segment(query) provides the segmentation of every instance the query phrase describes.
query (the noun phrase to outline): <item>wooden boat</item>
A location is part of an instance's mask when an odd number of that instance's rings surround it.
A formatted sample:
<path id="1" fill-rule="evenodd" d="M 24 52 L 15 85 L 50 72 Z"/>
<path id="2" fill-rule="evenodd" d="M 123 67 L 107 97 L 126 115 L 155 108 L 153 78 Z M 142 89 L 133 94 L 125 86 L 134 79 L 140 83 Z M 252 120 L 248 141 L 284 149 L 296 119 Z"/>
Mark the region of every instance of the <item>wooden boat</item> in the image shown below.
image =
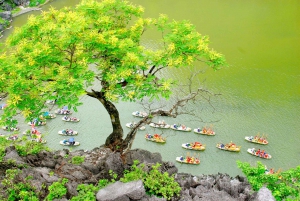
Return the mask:
<path id="1" fill-rule="evenodd" d="M 61 118 L 63 119 L 61 120 L 68 122 L 78 122 L 81 120 L 75 117 L 69 117 L 65 116 Z"/>
<path id="2" fill-rule="evenodd" d="M 145 139 L 150 141 L 160 143 L 164 143 L 166 142 L 166 138 L 163 138 L 161 135 L 157 134 L 152 135 L 150 134 L 146 134 L 145 137 Z"/>
<path id="3" fill-rule="evenodd" d="M 74 131 L 70 129 L 65 129 L 58 131 L 58 134 L 66 136 L 69 136 L 78 135 L 78 132 L 76 131 Z"/>
<path id="4" fill-rule="evenodd" d="M 200 159 L 199 159 L 195 157 L 186 156 L 188 157 L 179 156 L 181 157 L 176 157 L 176 161 L 181 163 L 192 164 L 196 165 L 200 164 Z"/>
<path id="5" fill-rule="evenodd" d="M 60 140 L 60 144 L 66 146 L 77 146 L 81 144 L 79 142 L 75 142 L 73 138 L 73 140 L 71 139 L 65 139 L 61 141 Z"/>
<path id="6" fill-rule="evenodd" d="M 231 142 L 227 144 L 219 143 L 217 144 L 216 147 L 222 150 L 235 152 L 239 152 L 241 148 L 241 146 L 237 146 L 233 143 Z"/>
<path id="7" fill-rule="evenodd" d="M 170 125 L 165 123 L 166 122 L 153 123 L 153 122 L 148 125 L 155 128 L 166 128 L 164 129 L 170 128 Z"/>
<path id="8" fill-rule="evenodd" d="M 255 148 L 250 148 L 246 151 L 252 155 L 262 158 L 266 159 L 270 159 L 273 157 L 271 155 L 264 152 L 266 154 L 260 154 L 263 152 L 258 153 L 258 149 L 257 152 Z"/>
<path id="9" fill-rule="evenodd" d="M 55 114 L 62 115 L 69 115 L 73 113 L 69 110 L 67 109 L 66 109 L 57 109 L 55 112 Z"/>
<path id="10" fill-rule="evenodd" d="M 257 136 L 252 137 L 254 136 L 247 136 L 246 135 L 245 140 L 253 143 L 263 144 L 264 145 L 268 144 L 268 140 L 267 142 L 266 138 Z"/>
<path id="11" fill-rule="evenodd" d="M 33 142 L 41 143 L 44 144 L 48 142 L 45 140 L 40 139 L 36 138 L 31 139 L 32 143 Z"/>
<path id="12" fill-rule="evenodd" d="M 204 130 L 199 128 L 195 128 L 197 129 L 194 129 L 194 133 L 205 135 L 215 135 L 215 132 L 212 130 Z"/>
<path id="13" fill-rule="evenodd" d="M 47 99 L 46 104 L 54 105 L 56 102 L 56 100 L 48 100 Z"/>
<path id="14" fill-rule="evenodd" d="M 32 130 L 28 129 L 21 134 L 29 136 L 32 135 L 40 135 L 41 134 L 38 130 L 34 129 L 35 130 L 31 129 Z"/>
<path id="15" fill-rule="evenodd" d="M 205 150 L 206 146 L 207 145 L 204 145 L 199 142 L 194 142 L 192 143 L 186 143 L 182 144 L 182 147 L 186 149 L 197 150 Z"/>
<path id="16" fill-rule="evenodd" d="M 170 128 L 174 130 L 188 132 L 192 131 L 191 130 L 191 128 L 189 127 L 184 126 L 186 125 L 179 125 L 179 126 L 175 124 L 173 125 L 171 125 Z"/>
<path id="17" fill-rule="evenodd" d="M 46 122 L 44 121 L 31 121 L 33 122 L 28 122 L 28 125 L 33 126 L 42 126 L 46 125 Z"/>
<path id="18" fill-rule="evenodd" d="M 133 116 L 138 117 L 144 118 L 145 117 L 148 115 L 146 112 L 138 111 L 136 111 L 132 113 Z"/>
<path id="19" fill-rule="evenodd" d="M 130 123 L 126 123 L 126 127 L 131 128 L 133 128 L 136 124 L 136 122 L 132 122 L 134 123 L 131 122 Z M 140 130 L 144 130 L 147 128 L 144 126 L 142 126 L 138 129 Z"/>
<path id="20" fill-rule="evenodd" d="M 15 141 L 19 139 L 18 135 L 12 135 L 14 136 L 10 136 L 5 139 L 10 140 Z"/>
<path id="21" fill-rule="evenodd" d="M 17 127 L 10 127 L 10 128 L 7 126 L 3 126 L 2 129 L 6 131 L 19 131 L 19 128 Z"/>
<path id="22" fill-rule="evenodd" d="M 40 115 L 40 119 L 52 119 L 56 118 L 56 115 L 52 113 L 46 112 L 42 115 Z"/>
<path id="23" fill-rule="evenodd" d="M 0 106 L 0 110 L 3 110 L 9 105 L 5 104 L 1 104 Z"/>

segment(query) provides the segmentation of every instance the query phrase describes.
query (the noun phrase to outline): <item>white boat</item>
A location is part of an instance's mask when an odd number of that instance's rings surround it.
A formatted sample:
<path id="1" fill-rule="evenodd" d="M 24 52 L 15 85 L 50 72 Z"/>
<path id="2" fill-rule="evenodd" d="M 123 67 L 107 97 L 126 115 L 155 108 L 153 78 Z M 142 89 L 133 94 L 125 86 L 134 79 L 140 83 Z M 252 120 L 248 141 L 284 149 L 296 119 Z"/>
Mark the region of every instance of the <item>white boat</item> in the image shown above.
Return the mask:
<path id="1" fill-rule="evenodd" d="M 75 117 L 69 117 L 65 116 L 61 118 L 63 119 L 61 120 L 68 122 L 78 122 L 81 120 Z"/>
<path id="2" fill-rule="evenodd" d="M 68 115 L 73 113 L 69 110 L 67 109 L 66 109 L 57 109 L 55 112 L 55 114 L 62 115 Z"/>
<path id="3" fill-rule="evenodd" d="M 194 128 L 194 133 L 205 135 L 215 135 L 215 132 L 211 130 L 209 131 L 204 131 L 198 128 L 196 128 L 195 130 Z"/>
<path id="4" fill-rule="evenodd" d="M 266 153 L 263 155 L 256 152 L 259 151 L 254 148 L 248 148 L 247 152 L 252 155 L 255 156 L 266 159 L 270 159 L 273 157 L 269 154 L 266 154 Z"/>
<path id="5" fill-rule="evenodd" d="M 32 143 L 33 142 L 41 143 L 44 144 L 48 142 L 46 140 L 42 140 L 37 138 L 31 139 Z"/>
<path id="6" fill-rule="evenodd" d="M 54 105 L 56 102 L 56 100 L 48 100 L 47 99 L 46 104 Z"/>
<path id="7" fill-rule="evenodd" d="M 52 113 L 46 112 L 42 115 L 40 115 L 40 119 L 52 119 L 56 118 L 56 115 Z"/>
<path id="8" fill-rule="evenodd" d="M 136 125 L 135 121 L 134 123 L 130 122 L 131 123 L 126 123 L 126 127 L 131 128 L 132 128 Z M 140 130 L 144 130 L 147 128 L 144 126 L 142 126 L 138 129 Z"/>
<path id="9" fill-rule="evenodd" d="M 258 136 L 253 136 L 255 137 L 251 136 L 246 136 L 245 139 L 246 140 L 253 143 L 264 144 L 264 145 L 268 144 L 268 142 L 266 138 Z"/>
<path id="10" fill-rule="evenodd" d="M 145 117 L 148 115 L 146 112 L 138 111 L 136 111 L 132 113 L 133 116 L 138 117 L 144 118 Z"/>
<path id="11" fill-rule="evenodd" d="M 166 128 L 164 129 L 170 128 L 170 125 L 169 124 L 158 122 L 160 123 L 153 123 L 153 122 L 148 125 L 155 128 Z"/>
<path id="12" fill-rule="evenodd" d="M 42 126 L 46 125 L 46 122 L 44 121 L 40 121 L 36 122 L 38 121 L 34 121 L 32 122 L 28 122 L 28 125 L 33 126 Z"/>
<path id="13" fill-rule="evenodd" d="M 182 157 L 176 157 L 176 161 L 182 163 L 197 165 L 200 164 L 200 159 L 193 157 L 186 157 L 180 156 Z"/>
<path id="14" fill-rule="evenodd" d="M 20 138 L 16 135 L 12 135 L 14 136 L 10 136 L 5 139 L 10 140 L 14 141 L 19 139 Z"/>
<path id="15" fill-rule="evenodd" d="M 78 142 L 73 143 L 75 144 L 71 144 L 67 139 L 63 139 L 65 140 L 60 141 L 60 144 L 66 146 L 77 146 L 81 144 Z"/>
<path id="16" fill-rule="evenodd" d="M 20 129 L 17 127 L 10 127 L 10 128 L 7 126 L 3 126 L 2 129 L 6 131 L 17 131 Z"/>
<path id="17" fill-rule="evenodd" d="M 182 131 L 189 132 L 191 131 L 191 128 L 189 127 L 184 126 L 186 125 L 179 125 L 179 126 L 175 124 L 173 125 L 171 125 L 170 128 L 174 130 Z"/>
<path id="18" fill-rule="evenodd" d="M 205 150 L 206 146 L 205 144 L 201 144 L 200 142 L 195 142 L 191 143 L 186 143 L 182 144 L 182 147 L 186 149 L 196 150 L 198 151 Z"/>
<path id="19" fill-rule="evenodd" d="M 69 136 L 78 135 L 78 132 L 76 131 L 74 131 L 70 129 L 66 129 L 58 131 L 58 134 L 66 136 Z"/>

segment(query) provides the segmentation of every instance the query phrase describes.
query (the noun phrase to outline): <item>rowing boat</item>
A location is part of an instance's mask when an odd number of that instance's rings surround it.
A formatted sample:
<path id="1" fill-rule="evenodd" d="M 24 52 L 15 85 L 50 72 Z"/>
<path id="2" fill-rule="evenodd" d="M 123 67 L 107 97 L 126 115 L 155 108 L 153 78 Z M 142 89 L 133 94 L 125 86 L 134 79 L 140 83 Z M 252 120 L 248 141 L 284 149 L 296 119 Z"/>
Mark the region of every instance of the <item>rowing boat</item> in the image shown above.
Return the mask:
<path id="1" fill-rule="evenodd" d="M 194 128 L 194 133 L 205 135 L 215 135 L 215 132 L 211 130 L 202 130 L 204 129 L 201 130 L 200 128 L 196 128 L 195 130 Z"/>
<path id="2" fill-rule="evenodd" d="M 192 164 L 196 165 L 200 164 L 200 159 L 193 157 L 189 157 L 191 156 L 186 157 L 180 156 L 181 157 L 176 157 L 176 161 L 181 163 Z"/>
<path id="3" fill-rule="evenodd" d="M 131 128 L 133 128 L 136 124 L 136 122 L 132 123 L 126 123 L 126 127 Z M 144 130 L 147 128 L 145 126 L 141 126 L 140 128 L 139 126 L 139 130 Z"/>
<path id="4" fill-rule="evenodd" d="M 172 124 L 170 128 L 174 130 L 188 132 L 192 131 L 191 130 L 191 128 L 189 127 L 184 126 L 186 125 L 179 125 L 179 126 L 175 124 L 173 126 Z"/>
<path id="5" fill-rule="evenodd" d="M 204 145 L 199 142 L 194 142 L 192 143 L 186 143 L 182 144 L 182 147 L 186 149 L 197 150 L 205 150 L 206 146 L 207 145 Z"/>
<path id="6" fill-rule="evenodd" d="M 254 156 L 255 156 L 266 159 L 270 159 L 273 157 L 271 155 L 266 153 L 267 152 L 263 152 L 265 154 L 261 154 L 263 153 L 261 152 L 257 153 L 259 152 L 254 149 L 256 148 L 249 148 L 247 151 L 248 153 Z"/>
<path id="7" fill-rule="evenodd" d="M 145 117 L 148 115 L 146 112 L 136 111 L 132 113 L 133 116 L 138 117 L 144 118 Z"/>
<path id="8" fill-rule="evenodd" d="M 256 136 L 252 137 L 254 136 L 247 136 L 246 135 L 245 140 L 253 143 L 263 144 L 264 145 L 268 144 L 268 140 L 267 142 L 266 138 Z"/>
<path id="9" fill-rule="evenodd" d="M 160 143 L 164 143 L 166 142 L 166 138 L 163 138 L 161 135 L 157 134 L 152 135 L 150 134 L 146 134 L 145 137 L 145 139 L 150 141 Z"/>
<path id="10" fill-rule="evenodd" d="M 170 125 L 169 124 L 158 122 L 160 123 L 153 123 L 153 122 L 148 125 L 155 128 L 166 128 L 164 129 L 170 128 Z"/>
<path id="11" fill-rule="evenodd" d="M 224 145 L 223 143 L 219 143 L 215 146 L 218 148 L 222 150 L 235 152 L 239 152 L 241 148 L 241 146 L 236 146 L 235 144 L 231 142 L 231 143 L 226 144 Z"/>

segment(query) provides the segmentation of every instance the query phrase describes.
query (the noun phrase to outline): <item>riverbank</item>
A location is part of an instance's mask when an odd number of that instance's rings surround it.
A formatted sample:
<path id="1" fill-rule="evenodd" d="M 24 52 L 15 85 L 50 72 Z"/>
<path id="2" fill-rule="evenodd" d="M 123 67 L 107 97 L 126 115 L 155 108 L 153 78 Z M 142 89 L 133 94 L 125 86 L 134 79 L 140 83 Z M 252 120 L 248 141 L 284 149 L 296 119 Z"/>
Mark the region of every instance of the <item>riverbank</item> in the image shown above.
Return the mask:
<path id="1" fill-rule="evenodd" d="M 4 159 L 4 163 L 0 163 L 0 169 L 4 170 L 18 167 L 20 170 L 19 174 L 11 182 L 15 184 L 26 181 L 29 186 L 35 186 L 40 200 L 43 200 L 48 193 L 48 187 L 64 178 L 69 179 L 65 186 L 67 187 L 67 191 L 62 200 L 68 200 L 78 195 L 77 186 L 82 183 L 87 184 L 97 185 L 98 181 L 104 179 L 111 179 L 110 174 L 111 171 L 117 175 L 116 180 L 122 177 L 125 170 L 129 170 L 136 160 L 145 165 L 144 171 L 149 172 L 153 164 L 160 163 L 161 165 L 159 169 L 162 173 L 166 172 L 170 175 L 175 175 L 175 180 L 181 187 L 180 195 L 172 198 L 171 200 L 179 200 L 183 201 L 190 200 L 203 200 L 207 201 L 212 200 L 236 201 L 265 200 L 258 197 L 263 193 L 264 198 L 270 197 L 270 191 L 263 189 L 262 192 L 254 193 L 250 185 L 245 177 L 237 176 L 233 178 L 226 174 L 202 175 L 193 175 L 185 173 L 179 173 L 177 167 L 171 162 L 164 162 L 160 154 L 140 149 L 131 150 L 123 156 L 104 147 L 95 148 L 90 151 L 79 150 L 71 152 L 67 149 L 51 152 L 44 151 L 36 155 L 20 156 L 14 146 L 6 148 Z M 151 201 L 166 200 L 163 198 L 151 197 L 146 194 L 143 182 L 141 180 L 133 182 L 125 183 L 119 182 L 115 182 L 103 189 L 98 191 L 97 196 L 97 200 L 112 200 L 136 200 Z M 84 158 L 81 164 L 76 164 L 72 162 L 74 157 L 79 157 Z M 5 186 L 2 185 L 2 195 L 8 196 L 8 192 Z M 2 171 L 1 180 L 4 178 L 3 171 Z M 31 174 L 31 179 L 25 179 L 30 177 Z"/>
<path id="2" fill-rule="evenodd" d="M 6 29 L 10 29 L 11 26 L 10 25 L 13 20 L 13 18 L 24 14 L 30 12 L 34 11 L 38 11 L 42 10 L 42 6 L 46 5 L 47 3 L 51 2 L 51 0 L 47 0 L 42 4 L 38 5 L 35 7 L 25 7 L 21 5 L 16 5 L 16 6 L 12 11 L 10 6 L 6 6 L 6 8 L 7 10 L 2 11 L 4 12 L 0 12 L 0 39 L 3 35 L 2 34 Z"/>

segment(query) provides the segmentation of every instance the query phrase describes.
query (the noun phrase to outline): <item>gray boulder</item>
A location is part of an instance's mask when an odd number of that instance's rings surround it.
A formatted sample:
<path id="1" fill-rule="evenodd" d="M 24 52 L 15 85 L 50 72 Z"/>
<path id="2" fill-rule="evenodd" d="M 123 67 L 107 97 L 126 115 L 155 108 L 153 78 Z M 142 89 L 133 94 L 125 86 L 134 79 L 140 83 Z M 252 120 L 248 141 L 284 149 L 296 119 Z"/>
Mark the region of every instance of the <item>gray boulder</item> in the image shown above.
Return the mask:
<path id="1" fill-rule="evenodd" d="M 122 201 L 139 200 L 145 196 L 145 191 L 142 180 L 137 180 L 139 181 L 134 181 L 126 183 L 123 183 L 118 181 L 102 189 L 97 193 L 96 197 L 98 201 Z"/>
<path id="2" fill-rule="evenodd" d="M 11 147 L 6 148 L 6 155 L 4 156 L 4 160 L 7 161 L 12 160 L 10 161 L 14 161 L 16 164 L 20 165 L 21 164 L 25 164 L 24 160 L 21 158 L 17 152 L 17 151 L 14 146 L 9 146 Z"/>
<path id="3" fill-rule="evenodd" d="M 262 187 L 257 193 L 255 199 L 254 197 L 254 201 L 276 201 L 276 200 L 273 196 L 271 191 L 267 188 L 266 187 Z"/>
<path id="4" fill-rule="evenodd" d="M 162 163 L 162 158 L 160 153 L 152 153 L 146 150 L 138 149 L 133 149 L 135 150 L 130 150 L 126 155 L 126 156 L 125 160 L 127 165 L 130 166 L 133 164 L 134 160 L 138 160 L 141 163 L 152 163 L 150 164 Z"/>
<path id="5" fill-rule="evenodd" d="M 12 15 L 11 11 L 5 11 L 0 13 L 0 17 L 5 20 L 10 21 L 12 20 Z"/>

